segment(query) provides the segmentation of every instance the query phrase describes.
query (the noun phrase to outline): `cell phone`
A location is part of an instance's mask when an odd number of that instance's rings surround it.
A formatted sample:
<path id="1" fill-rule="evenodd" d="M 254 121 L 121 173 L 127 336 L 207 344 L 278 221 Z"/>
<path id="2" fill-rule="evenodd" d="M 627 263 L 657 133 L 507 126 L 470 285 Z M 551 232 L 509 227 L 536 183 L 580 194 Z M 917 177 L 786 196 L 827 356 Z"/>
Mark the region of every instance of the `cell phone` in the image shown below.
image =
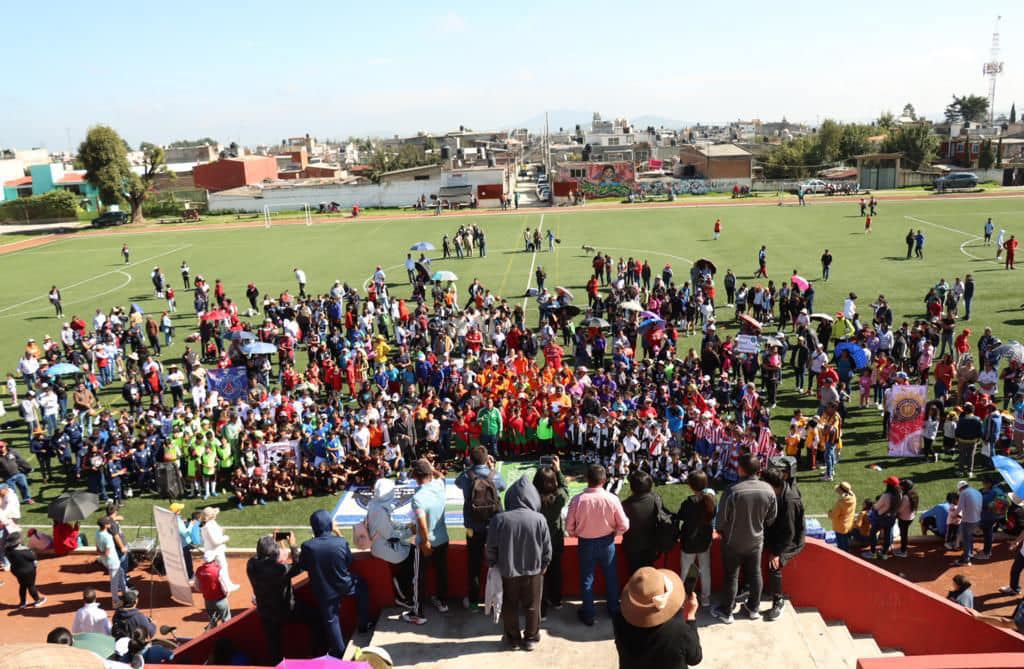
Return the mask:
<path id="1" fill-rule="evenodd" d="M 553 456 L 548 455 L 544 455 L 539 458 L 539 464 L 542 466 L 548 466 L 553 465 L 554 461 Z"/>
<path id="2" fill-rule="evenodd" d="M 274 537 L 275 542 L 286 541 L 290 540 L 290 533 L 285 531 L 286 532 L 277 531 L 279 532 L 275 532 Z"/>
<path id="3" fill-rule="evenodd" d="M 697 578 L 695 577 L 689 577 L 684 580 L 684 589 L 687 596 L 688 596 L 695 591 L 695 589 Z"/>

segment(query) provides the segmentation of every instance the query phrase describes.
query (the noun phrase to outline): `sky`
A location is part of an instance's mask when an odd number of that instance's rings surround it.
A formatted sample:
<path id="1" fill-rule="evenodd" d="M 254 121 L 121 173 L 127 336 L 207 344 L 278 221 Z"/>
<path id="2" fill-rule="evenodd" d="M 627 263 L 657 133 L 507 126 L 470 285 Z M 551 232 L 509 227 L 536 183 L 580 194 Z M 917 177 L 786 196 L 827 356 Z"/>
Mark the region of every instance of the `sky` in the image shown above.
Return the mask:
<path id="1" fill-rule="evenodd" d="M 996 11 L 958 0 L 934 0 L 928 3 L 797 1 L 779 4 L 745 0 L 699 4 L 650 0 L 639 5 L 592 0 L 586 3 L 536 2 L 392 2 L 227 0 L 171 3 L 106 0 L 99 2 L 13 3 L 4 9 L 5 30 L 0 55 L 6 66 L 0 97 L 0 147 L 65 149 L 78 145 L 89 126 L 103 122 L 117 129 L 132 145 L 209 136 L 250 146 L 308 132 L 320 138 L 441 132 L 463 125 L 476 129 L 505 129 L 552 110 L 600 111 L 604 117 L 654 115 L 691 122 L 711 123 L 754 118 L 815 123 L 826 118 L 868 122 L 885 109 L 898 113 L 908 101 L 922 114 L 937 120 L 954 92 L 987 95 L 989 85 L 981 70 L 988 58 Z M 996 112 L 1006 111 L 1017 97 L 1024 112 L 1024 8 L 1001 19 L 1003 74 L 997 86 Z"/>

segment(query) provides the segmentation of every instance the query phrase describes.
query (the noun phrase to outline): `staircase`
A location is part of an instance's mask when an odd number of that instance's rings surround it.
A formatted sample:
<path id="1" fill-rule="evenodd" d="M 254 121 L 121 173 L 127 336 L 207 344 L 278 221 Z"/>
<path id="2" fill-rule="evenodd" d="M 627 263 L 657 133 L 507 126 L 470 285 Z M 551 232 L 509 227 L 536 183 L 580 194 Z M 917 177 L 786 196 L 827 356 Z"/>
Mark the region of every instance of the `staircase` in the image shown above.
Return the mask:
<path id="1" fill-rule="evenodd" d="M 840 623 L 826 623 L 815 609 L 795 609 L 787 602 L 781 617 L 773 622 L 737 619 L 732 625 L 722 624 L 703 611 L 698 614 L 698 623 L 704 658 L 699 669 L 753 669 L 781 667 L 788 669 L 855 669 L 858 658 L 901 656 L 899 651 L 881 650 L 870 636 L 853 635 Z M 420 628 L 397 620 L 397 610 L 383 611 L 371 643 L 389 650 L 397 667 L 491 669 L 522 669 L 525 654 L 506 651 L 500 641 L 501 628 L 481 614 L 464 611 L 456 604 L 446 616 L 428 609 L 428 624 Z M 610 621 L 602 614 L 594 627 L 585 627 L 576 620 L 574 605 L 567 604 L 542 623 L 542 638 L 538 649 L 529 656 L 531 666 L 616 668 L 617 662 Z"/>

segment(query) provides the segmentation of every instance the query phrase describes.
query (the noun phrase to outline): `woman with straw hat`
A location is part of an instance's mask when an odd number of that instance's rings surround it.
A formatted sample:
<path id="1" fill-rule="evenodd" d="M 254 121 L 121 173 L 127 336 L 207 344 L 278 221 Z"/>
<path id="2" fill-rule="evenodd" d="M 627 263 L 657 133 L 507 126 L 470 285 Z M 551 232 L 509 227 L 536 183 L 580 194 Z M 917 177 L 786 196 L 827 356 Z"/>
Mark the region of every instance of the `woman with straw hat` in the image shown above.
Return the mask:
<path id="1" fill-rule="evenodd" d="M 695 621 L 698 604 L 697 596 L 693 591 L 688 594 L 679 575 L 670 570 L 644 567 L 633 574 L 621 593 L 620 612 L 613 619 L 615 644 L 618 652 L 620 669 L 659 667 L 661 669 L 683 669 L 702 662 L 702 651 Z"/>

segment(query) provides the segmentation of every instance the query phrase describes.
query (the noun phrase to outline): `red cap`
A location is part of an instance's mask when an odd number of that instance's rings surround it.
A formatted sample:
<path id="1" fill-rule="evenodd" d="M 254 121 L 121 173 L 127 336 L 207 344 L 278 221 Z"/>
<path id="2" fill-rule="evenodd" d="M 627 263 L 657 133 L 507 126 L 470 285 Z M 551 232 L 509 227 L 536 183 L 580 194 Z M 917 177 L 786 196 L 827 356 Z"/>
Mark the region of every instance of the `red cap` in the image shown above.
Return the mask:
<path id="1" fill-rule="evenodd" d="M 891 485 L 898 486 L 900 482 L 898 477 L 894 476 L 890 476 L 884 480 L 884 484 L 888 486 Z"/>

